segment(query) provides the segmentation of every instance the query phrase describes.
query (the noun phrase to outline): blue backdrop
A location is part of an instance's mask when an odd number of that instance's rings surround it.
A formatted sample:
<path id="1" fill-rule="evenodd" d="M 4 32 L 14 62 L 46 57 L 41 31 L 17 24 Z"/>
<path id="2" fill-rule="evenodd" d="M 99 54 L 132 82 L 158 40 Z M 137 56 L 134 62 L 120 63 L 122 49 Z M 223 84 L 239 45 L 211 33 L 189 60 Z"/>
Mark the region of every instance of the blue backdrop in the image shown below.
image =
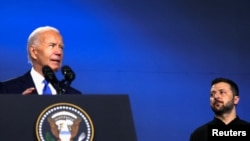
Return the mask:
<path id="1" fill-rule="evenodd" d="M 239 84 L 241 100 L 238 109 L 239 116 L 250 121 L 249 105 L 250 95 L 250 63 L 250 2 L 243 0 L 239 1 L 233 0 L 192 1 L 179 0 L 175 1 L 169 0 L 97 0 L 93 1 L 75 0 L 56 0 L 52 1 L 44 0 L 28 0 L 24 1 L 12 0 L 0 1 L 0 65 L 0 82 L 18 76 L 26 72 L 31 67 L 27 62 L 26 44 L 28 36 L 32 30 L 39 26 L 49 25 L 57 27 L 63 35 L 65 44 L 65 53 L 64 64 L 70 65 L 77 75 L 72 85 L 86 94 L 129 94 L 138 141 L 187 141 L 191 132 L 198 126 L 214 118 L 209 106 L 209 99 L 210 83 L 213 78 L 222 76 L 231 78 Z"/>

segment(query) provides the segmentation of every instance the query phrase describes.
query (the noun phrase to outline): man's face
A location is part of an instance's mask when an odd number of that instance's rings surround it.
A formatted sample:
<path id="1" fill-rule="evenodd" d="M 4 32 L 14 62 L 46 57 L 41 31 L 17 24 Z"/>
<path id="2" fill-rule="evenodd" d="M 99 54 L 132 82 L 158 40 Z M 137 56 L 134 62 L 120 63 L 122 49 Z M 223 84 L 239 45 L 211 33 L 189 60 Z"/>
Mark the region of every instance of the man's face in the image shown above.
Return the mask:
<path id="1" fill-rule="evenodd" d="M 225 113 L 231 112 L 235 105 L 236 104 L 238 104 L 238 100 L 239 100 L 238 96 L 234 96 L 232 92 L 231 88 L 229 84 L 224 82 L 220 82 L 216 84 L 215 84 L 211 87 L 210 98 L 210 105 L 212 109 L 216 115 L 221 115 Z"/>
<path id="2" fill-rule="evenodd" d="M 47 31 L 41 34 L 40 42 L 37 47 L 31 47 L 31 54 L 34 61 L 33 60 L 33 64 L 34 68 L 40 71 L 44 65 L 47 65 L 51 67 L 53 69 L 51 70 L 57 71 L 59 70 L 62 64 L 63 56 L 63 42 L 62 38 L 60 34 L 54 31 Z"/>

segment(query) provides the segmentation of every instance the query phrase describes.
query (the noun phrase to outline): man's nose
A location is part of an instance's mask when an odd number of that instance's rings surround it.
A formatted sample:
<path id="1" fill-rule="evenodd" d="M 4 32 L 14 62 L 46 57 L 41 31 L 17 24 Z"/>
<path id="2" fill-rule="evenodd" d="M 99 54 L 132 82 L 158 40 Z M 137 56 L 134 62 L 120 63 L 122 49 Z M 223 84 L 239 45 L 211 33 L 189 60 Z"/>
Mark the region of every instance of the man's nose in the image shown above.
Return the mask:
<path id="1" fill-rule="evenodd" d="M 55 54 L 61 56 L 63 53 L 63 49 L 61 48 L 63 47 L 57 46 L 53 49 L 55 49 Z"/>
<path id="2" fill-rule="evenodd" d="M 221 95 L 218 93 L 214 93 L 214 98 L 219 98 Z"/>

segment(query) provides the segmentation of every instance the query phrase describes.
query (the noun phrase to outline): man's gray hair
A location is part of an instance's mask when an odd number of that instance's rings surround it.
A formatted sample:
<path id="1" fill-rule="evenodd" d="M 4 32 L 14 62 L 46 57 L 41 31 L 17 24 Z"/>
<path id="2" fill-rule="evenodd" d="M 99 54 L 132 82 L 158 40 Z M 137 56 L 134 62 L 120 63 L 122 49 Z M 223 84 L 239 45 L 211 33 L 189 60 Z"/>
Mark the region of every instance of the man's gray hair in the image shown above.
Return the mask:
<path id="1" fill-rule="evenodd" d="M 50 31 L 52 30 L 57 32 L 60 33 L 58 29 L 54 27 L 50 26 L 41 26 L 43 27 L 39 27 L 32 31 L 33 32 L 29 35 L 27 43 L 27 50 L 28 58 L 28 62 L 32 64 L 31 58 L 29 50 L 29 47 L 33 45 L 33 46 L 37 47 L 40 43 L 40 34 L 46 31 Z"/>

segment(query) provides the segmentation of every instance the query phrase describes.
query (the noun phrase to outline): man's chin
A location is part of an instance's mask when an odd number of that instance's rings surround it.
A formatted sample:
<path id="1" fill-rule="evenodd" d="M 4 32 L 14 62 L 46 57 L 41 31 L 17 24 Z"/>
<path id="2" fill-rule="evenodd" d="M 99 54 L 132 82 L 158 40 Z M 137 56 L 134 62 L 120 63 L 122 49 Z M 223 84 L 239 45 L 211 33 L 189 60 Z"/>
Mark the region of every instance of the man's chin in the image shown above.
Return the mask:
<path id="1" fill-rule="evenodd" d="M 219 108 L 215 107 L 217 108 L 213 107 L 212 108 L 213 112 L 217 115 L 222 115 L 224 113 L 223 109 Z"/>
<path id="2" fill-rule="evenodd" d="M 59 70 L 60 68 L 60 66 L 50 66 L 53 71 L 55 72 Z"/>
<path id="3" fill-rule="evenodd" d="M 55 72 L 59 71 L 60 68 L 59 67 L 57 68 L 51 69 Z"/>

